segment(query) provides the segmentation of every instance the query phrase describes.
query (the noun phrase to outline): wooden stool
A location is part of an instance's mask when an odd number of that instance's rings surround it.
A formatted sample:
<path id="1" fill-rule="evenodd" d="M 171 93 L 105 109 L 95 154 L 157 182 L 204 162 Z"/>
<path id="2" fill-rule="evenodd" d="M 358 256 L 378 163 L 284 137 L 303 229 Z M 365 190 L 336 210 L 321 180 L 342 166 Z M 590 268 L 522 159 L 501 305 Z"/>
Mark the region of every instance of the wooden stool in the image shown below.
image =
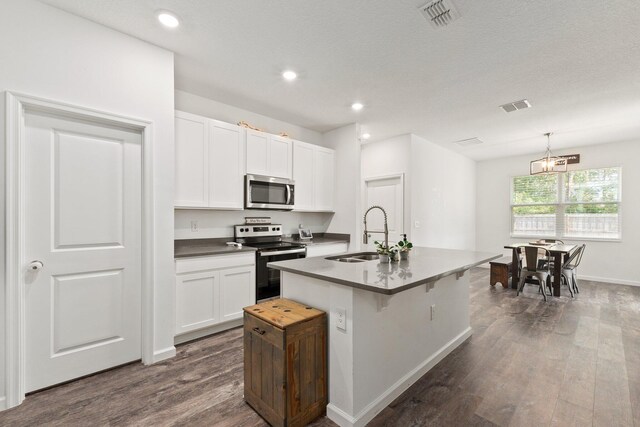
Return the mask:
<path id="1" fill-rule="evenodd" d="M 511 257 L 504 257 L 490 262 L 490 285 L 495 286 L 499 282 L 502 284 L 503 288 L 508 288 L 509 278 L 511 276 L 511 272 L 512 262 Z"/>
<path id="2" fill-rule="evenodd" d="M 327 374 L 327 316 L 325 312 L 298 303 L 287 299 L 274 299 L 244 308 L 244 398 L 249 405 L 274 427 L 303 427 L 325 413 L 328 401 Z"/>

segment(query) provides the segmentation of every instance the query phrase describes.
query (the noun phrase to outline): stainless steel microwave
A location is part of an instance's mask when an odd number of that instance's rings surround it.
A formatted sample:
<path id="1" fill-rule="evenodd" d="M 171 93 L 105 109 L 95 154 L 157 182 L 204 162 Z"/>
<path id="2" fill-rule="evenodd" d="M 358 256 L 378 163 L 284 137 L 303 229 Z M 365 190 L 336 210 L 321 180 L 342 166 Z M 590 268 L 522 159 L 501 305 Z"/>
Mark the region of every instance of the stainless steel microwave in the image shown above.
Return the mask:
<path id="1" fill-rule="evenodd" d="M 245 178 L 245 209 L 252 209 L 292 210 L 294 203 L 294 181 L 289 179 L 247 174 Z"/>

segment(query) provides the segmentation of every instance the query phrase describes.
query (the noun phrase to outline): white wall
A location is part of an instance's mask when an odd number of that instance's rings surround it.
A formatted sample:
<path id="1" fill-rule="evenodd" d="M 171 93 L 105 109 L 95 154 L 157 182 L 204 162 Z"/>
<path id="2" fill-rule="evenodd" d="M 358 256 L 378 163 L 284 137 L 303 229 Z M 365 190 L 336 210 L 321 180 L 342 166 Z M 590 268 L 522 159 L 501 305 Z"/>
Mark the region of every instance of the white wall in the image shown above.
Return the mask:
<path id="1" fill-rule="evenodd" d="M 358 250 L 361 244 L 362 236 L 361 181 L 361 145 L 358 138 L 359 132 L 359 125 L 354 123 L 328 132 L 323 135 L 325 146 L 336 150 L 336 163 L 334 195 L 335 213 L 327 231 L 329 232 L 350 234 L 350 250 Z"/>
<path id="2" fill-rule="evenodd" d="M 363 180 L 362 196 L 363 204 L 366 199 L 366 193 L 367 189 L 364 186 L 364 181 L 369 178 L 400 174 L 404 174 L 405 197 L 404 204 L 404 229 L 410 241 L 411 239 L 411 199 L 409 190 L 411 187 L 411 134 L 405 134 L 387 140 L 369 143 L 362 145 L 361 164 L 362 182 Z M 399 236 L 390 236 L 390 242 L 395 242 L 399 240 Z M 363 210 L 369 207 L 363 205 Z M 373 210 L 371 214 L 375 214 Z"/>
<path id="3" fill-rule="evenodd" d="M 0 139 L 5 147 L 5 114 L 4 91 L 13 91 L 105 111 L 152 121 L 154 128 L 155 221 L 155 273 L 154 349 L 173 348 L 173 174 L 174 168 L 173 127 L 173 54 L 167 51 L 32 0 L 2 1 L 0 20 L 0 89 L 4 93 L 0 105 Z M 0 288 L 0 305 L 3 309 L 0 318 L 0 348 L 4 349 L 4 257 L 5 234 L 3 226 L 0 230 L 0 275 L 3 284 Z M 4 174 L 0 174 L 0 221 L 4 222 Z M 0 351 L 0 378 L 4 379 L 4 351 Z M 4 380 L 0 380 L 0 400 L 4 395 Z M 4 150 L 0 150 L 0 162 L 4 166 Z"/>
<path id="4" fill-rule="evenodd" d="M 291 138 L 313 144 L 324 145 L 324 141 L 321 133 L 312 130 L 236 107 L 190 93 L 177 90 L 175 92 L 175 109 L 235 124 L 242 120 L 269 133 L 278 134 L 281 132 L 287 132 Z"/>
<path id="5" fill-rule="evenodd" d="M 421 246 L 472 250 L 476 248 L 475 242 L 476 224 L 475 212 L 476 208 L 476 187 L 475 183 L 476 167 L 475 161 L 416 136 L 412 135 L 411 167 L 413 184 L 411 189 L 412 237 L 414 244 Z M 416 221 L 421 225 L 416 228 Z"/>
<path id="6" fill-rule="evenodd" d="M 461 155 L 412 134 L 408 134 L 383 141 L 365 144 L 362 149 L 362 170 L 363 178 L 398 173 L 405 173 L 405 231 L 414 245 L 456 249 L 475 250 L 475 162 Z"/>
<path id="7" fill-rule="evenodd" d="M 608 242 L 586 241 L 587 246 L 579 271 L 580 277 L 600 281 L 640 285 L 640 274 L 636 265 L 640 259 L 640 170 L 640 142 L 635 141 L 590 146 L 554 151 L 556 155 L 581 153 L 581 164 L 569 166 L 573 169 L 585 169 L 603 167 L 622 166 L 622 242 Z M 523 241 L 522 237 L 514 240 L 510 236 L 510 177 L 529 174 L 529 162 L 537 156 L 528 155 L 490 160 L 479 162 L 477 168 L 477 195 L 478 199 L 477 216 L 477 250 L 497 251 L 502 249 L 506 243 Z"/>

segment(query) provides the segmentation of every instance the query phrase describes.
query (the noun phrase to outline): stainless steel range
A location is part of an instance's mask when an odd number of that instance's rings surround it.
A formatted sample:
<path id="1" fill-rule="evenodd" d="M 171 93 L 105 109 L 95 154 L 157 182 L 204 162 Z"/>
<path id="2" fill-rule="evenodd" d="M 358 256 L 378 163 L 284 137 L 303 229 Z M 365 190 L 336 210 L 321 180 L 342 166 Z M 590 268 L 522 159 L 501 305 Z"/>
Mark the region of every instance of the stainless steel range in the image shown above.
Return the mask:
<path id="1" fill-rule="evenodd" d="M 282 241 L 282 226 L 279 224 L 262 224 L 258 225 L 244 224 L 235 226 L 235 241 L 246 246 L 257 248 L 256 255 L 256 297 L 257 301 L 278 297 L 280 296 L 280 271 L 273 269 L 267 267 L 267 263 L 277 261 L 301 258 L 306 257 L 306 249 L 305 245 Z"/>

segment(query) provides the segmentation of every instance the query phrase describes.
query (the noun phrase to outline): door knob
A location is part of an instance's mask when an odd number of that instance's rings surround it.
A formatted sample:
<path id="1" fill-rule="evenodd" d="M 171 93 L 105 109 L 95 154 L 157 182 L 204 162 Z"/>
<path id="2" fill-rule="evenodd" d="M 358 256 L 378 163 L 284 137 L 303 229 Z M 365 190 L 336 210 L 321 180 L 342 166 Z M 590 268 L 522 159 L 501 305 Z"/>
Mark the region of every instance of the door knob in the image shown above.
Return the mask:
<path id="1" fill-rule="evenodd" d="M 42 269 L 43 267 L 43 263 L 40 261 L 35 260 L 30 263 L 29 262 L 28 268 L 29 270 L 34 271 L 38 271 Z"/>

